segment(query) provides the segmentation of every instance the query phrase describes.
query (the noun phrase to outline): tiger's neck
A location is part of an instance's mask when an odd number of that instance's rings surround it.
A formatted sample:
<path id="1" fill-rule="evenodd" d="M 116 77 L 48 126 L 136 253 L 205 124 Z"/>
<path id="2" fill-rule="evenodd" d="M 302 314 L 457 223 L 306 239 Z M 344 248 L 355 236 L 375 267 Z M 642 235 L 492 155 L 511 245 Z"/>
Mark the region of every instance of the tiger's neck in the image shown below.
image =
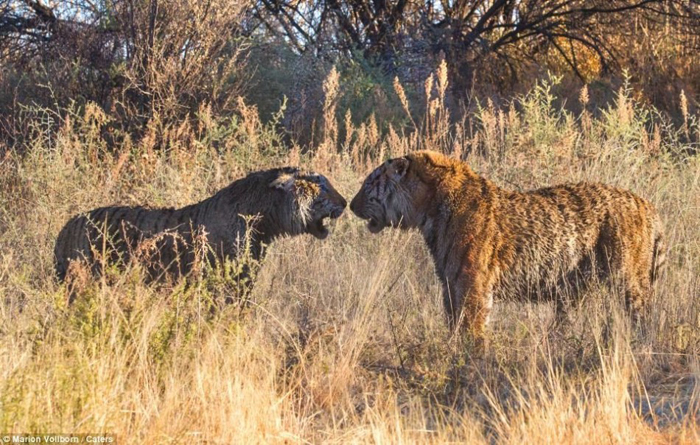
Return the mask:
<path id="1" fill-rule="evenodd" d="M 289 232 L 288 228 L 279 223 L 291 217 L 283 213 L 288 210 L 283 204 L 259 197 L 255 199 L 241 199 L 237 197 L 228 198 L 217 194 L 197 204 L 178 210 L 184 214 L 190 214 L 193 224 L 202 226 L 228 224 L 230 230 L 234 231 L 229 235 L 241 237 L 247 236 L 256 244 L 268 244 L 277 238 Z"/>
<path id="2" fill-rule="evenodd" d="M 473 235 L 481 231 L 488 222 L 488 215 L 496 193 L 496 186 L 485 178 L 473 174 L 453 178 L 435 184 L 435 193 L 430 199 L 426 201 L 427 205 L 416 213 L 424 215 L 418 226 L 433 258 L 439 275 L 444 276 L 449 266 L 449 258 L 460 250 L 469 249 L 473 246 Z"/>
<path id="3" fill-rule="evenodd" d="M 431 215 L 426 214 L 423 220 L 419 226 L 419 228 L 434 261 L 438 274 L 442 277 L 446 268 L 449 250 L 448 246 L 453 245 L 445 238 L 449 236 L 449 225 L 452 218 L 452 214 L 445 212 L 442 212 Z"/>

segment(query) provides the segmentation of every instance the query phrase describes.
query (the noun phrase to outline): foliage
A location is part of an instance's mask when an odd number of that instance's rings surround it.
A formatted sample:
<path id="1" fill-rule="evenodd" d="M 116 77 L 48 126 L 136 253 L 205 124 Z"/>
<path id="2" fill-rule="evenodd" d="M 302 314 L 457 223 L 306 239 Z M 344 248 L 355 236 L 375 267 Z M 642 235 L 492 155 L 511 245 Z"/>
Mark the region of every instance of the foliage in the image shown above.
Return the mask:
<path id="1" fill-rule="evenodd" d="M 11 140 L 25 137 L 24 128 L 15 118 L 27 106 L 43 106 L 57 112 L 73 105 L 81 108 L 92 101 L 110 113 L 110 137 L 120 140 L 125 133 L 132 137 L 141 136 L 148 130 L 155 132 L 160 146 L 168 147 L 162 133 L 180 125 L 184 119 L 191 118 L 201 105 L 209 106 L 218 114 L 232 112 L 243 81 L 242 70 L 247 44 L 240 31 L 244 8 L 242 3 L 219 0 L 203 2 L 188 0 L 163 2 L 143 0 L 104 2 L 73 2 L 69 5 L 55 4 L 45 5 L 40 1 L 3 0 L 0 4 L 3 18 L 0 22 L 0 59 L 3 63 L 2 89 L 5 93 L 0 102 L 0 112 L 4 117 L 2 123 Z"/>
<path id="2" fill-rule="evenodd" d="M 216 119 L 227 120 L 238 114 L 238 97 L 258 109 L 262 122 L 270 122 L 286 97 L 284 118 L 277 122 L 285 141 L 300 144 L 303 151 L 321 142 L 324 95 L 321 82 L 335 65 L 346 88 L 338 98 L 342 115 L 348 111 L 355 126 L 373 116 L 381 133 L 417 129 L 391 91 L 396 77 L 414 108 L 410 112 L 424 114 L 424 81 L 434 67 L 445 61 L 448 68 L 445 101 L 452 122 L 468 118 L 478 96 L 502 104 L 531 89 L 550 72 L 563 77 L 559 92 L 567 90 L 575 94 L 584 83 L 590 85 L 590 108 L 607 106 L 623 82 L 625 69 L 637 96 L 681 123 L 678 99 L 683 92 L 691 114 L 697 109 L 700 86 L 698 48 L 699 5 L 685 0 L 590 0 L 580 1 L 462 0 L 450 2 L 395 0 L 370 3 L 344 0 L 305 1 L 229 0 L 194 1 L 135 0 L 47 2 L 40 0 L 0 0 L 0 144 L 5 147 L 22 146 L 31 138 L 27 116 L 39 107 L 50 111 L 55 131 L 67 109 L 80 109 L 93 102 L 108 113 L 111 121 L 101 129 L 106 144 L 115 149 L 128 138 L 136 144 L 144 137 L 157 149 L 169 150 L 173 135 L 188 125 L 199 127 L 200 109 L 206 108 Z M 574 96 L 563 94 L 572 111 L 579 112 Z"/>

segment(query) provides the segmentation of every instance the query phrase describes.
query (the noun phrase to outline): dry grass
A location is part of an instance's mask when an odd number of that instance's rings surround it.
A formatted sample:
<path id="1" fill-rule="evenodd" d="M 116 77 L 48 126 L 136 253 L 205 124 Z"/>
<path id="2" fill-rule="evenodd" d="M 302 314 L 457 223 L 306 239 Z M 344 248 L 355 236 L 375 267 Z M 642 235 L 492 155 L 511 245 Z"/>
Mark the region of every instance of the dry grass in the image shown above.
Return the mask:
<path id="1" fill-rule="evenodd" d="M 327 119 L 323 156 L 280 151 L 270 128 L 261 124 L 254 109 L 241 103 L 242 119 L 225 128 L 215 121 L 167 152 L 151 150 L 144 141 L 111 154 L 100 147 L 99 119 L 76 116 L 56 135 L 38 129 L 24 156 L 9 151 L 0 167 L 0 432 L 111 432 L 127 443 L 375 442 L 380 443 L 448 442 L 489 443 L 697 443 L 700 439 L 700 295 L 700 164 L 667 126 L 650 130 L 648 117 L 623 90 L 616 105 L 598 117 L 566 115 L 554 107 L 547 85 L 541 85 L 507 111 L 488 104 L 480 109 L 475 126 L 449 124 L 442 100 L 444 86 L 438 72 L 434 99 L 431 84 L 427 100 L 436 104 L 411 136 L 392 131 L 381 139 L 372 120 L 349 132 L 339 153 L 332 150 L 338 131 Z M 476 170 L 507 187 L 526 188 L 567 181 L 598 180 L 634 190 L 661 208 L 671 248 L 668 268 L 642 328 L 630 331 L 618 297 L 601 288 L 571 311 L 569 327 L 550 331 L 551 309 L 548 305 L 499 303 L 491 327 L 492 349 L 479 361 L 450 342 L 439 301 L 439 287 L 419 234 L 388 230 L 374 237 L 349 212 L 339 220 L 331 237 L 322 243 L 307 237 L 276 242 L 257 280 L 249 309 L 232 305 L 211 316 L 207 302 L 228 292 L 226 285 L 207 277 L 191 285 L 148 287 L 141 283 L 138 268 L 89 284 L 71 307 L 66 307 L 65 290 L 53 280 L 52 249 L 55 236 L 71 214 L 106 203 L 180 205 L 198 200 L 250 170 L 297 161 L 327 173 L 346 197 L 354 195 L 366 170 L 385 156 L 427 146 L 463 154 Z M 227 143 L 215 150 L 205 142 L 227 133 Z M 696 119 L 689 115 L 684 131 L 700 131 Z"/>

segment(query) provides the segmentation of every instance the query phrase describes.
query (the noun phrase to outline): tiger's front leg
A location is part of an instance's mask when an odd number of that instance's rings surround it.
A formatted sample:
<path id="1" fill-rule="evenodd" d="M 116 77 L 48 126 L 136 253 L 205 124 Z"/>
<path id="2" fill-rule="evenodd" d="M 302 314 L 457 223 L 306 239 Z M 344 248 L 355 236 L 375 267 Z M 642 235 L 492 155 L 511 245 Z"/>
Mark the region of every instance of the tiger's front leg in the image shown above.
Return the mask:
<path id="1" fill-rule="evenodd" d="M 453 334 L 459 334 L 463 339 L 472 343 L 475 355 L 482 356 L 487 348 L 486 330 L 493 304 L 492 286 L 487 277 L 476 274 L 469 270 L 463 270 L 455 286 L 445 285 L 443 299 L 448 317 L 449 327 Z"/>

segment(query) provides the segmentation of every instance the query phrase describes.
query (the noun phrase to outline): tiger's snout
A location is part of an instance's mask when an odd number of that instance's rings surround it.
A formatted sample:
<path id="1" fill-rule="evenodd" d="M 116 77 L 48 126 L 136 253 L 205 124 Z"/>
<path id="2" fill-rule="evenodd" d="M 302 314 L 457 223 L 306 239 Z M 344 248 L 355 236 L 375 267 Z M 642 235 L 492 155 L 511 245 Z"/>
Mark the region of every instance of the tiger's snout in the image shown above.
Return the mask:
<path id="1" fill-rule="evenodd" d="M 359 192 L 352 200 L 350 204 L 350 209 L 353 213 L 359 217 L 363 216 L 358 213 L 359 209 L 358 207 L 359 203 Z"/>
<path id="2" fill-rule="evenodd" d="M 331 219 L 336 219 L 340 217 L 347 206 L 347 203 L 344 199 L 343 201 L 340 205 L 340 208 L 333 209 L 330 215 Z"/>

